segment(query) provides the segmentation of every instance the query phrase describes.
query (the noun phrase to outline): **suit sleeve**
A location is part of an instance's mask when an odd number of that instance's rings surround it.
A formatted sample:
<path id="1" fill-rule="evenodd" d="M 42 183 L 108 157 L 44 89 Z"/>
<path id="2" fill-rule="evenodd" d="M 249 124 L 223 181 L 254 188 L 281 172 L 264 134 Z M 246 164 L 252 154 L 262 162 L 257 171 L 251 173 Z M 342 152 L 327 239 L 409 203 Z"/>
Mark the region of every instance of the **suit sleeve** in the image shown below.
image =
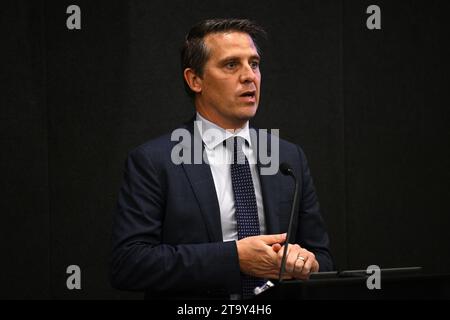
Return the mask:
<path id="1" fill-rule="evenodd" d="M 300 245 L 310 251 L 314 253 L 319 263 L 320 271 L 330 271 L 334 270 L 333 260 L 329 248 L 329 238 L 320 211 L 320 207 L 310 171 L 305 154 L 299 146 L 298 148 L 301 167 L 301 186 L 302 192 L 300 196 L 299 216 L 297 236 Z"/>
<path id="2" fill-rule="evenodd" d="M 172 245 L 164 244 L 162 237 L 162 229 L 164 221 L 165 207 L 164 180 L 154 166 L 148 154 L 143 150 L 138 148 L 130 153 L 127 159 L 123 182 L 119 193 L 117 209 L 113 224 L 112 242 L 113 246 L 110 267 L 110 277 L 113 287 L 124 290 L 138 291 L 149 290 L 156 292 L 226 292 L 235 293 L 240 291 L 240 278 L 239 265 L 236 246 L 235 242 L 226 242 Z"/>

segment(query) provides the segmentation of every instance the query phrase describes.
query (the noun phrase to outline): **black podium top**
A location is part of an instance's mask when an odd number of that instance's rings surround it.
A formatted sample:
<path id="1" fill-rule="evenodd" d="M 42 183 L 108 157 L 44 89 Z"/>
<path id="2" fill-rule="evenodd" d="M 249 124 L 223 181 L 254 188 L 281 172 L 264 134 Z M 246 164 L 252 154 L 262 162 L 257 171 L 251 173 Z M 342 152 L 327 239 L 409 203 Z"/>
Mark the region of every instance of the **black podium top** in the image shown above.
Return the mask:
<path id="1" fill-rule="evenodd" d="M 294 299 L 305 300 L 312 299 L 316 300 L 329 299 L 334 299 L 338 300 L 347 299 L 365 299 L 369 300 L 376 299 L 450 299 L 450 274 L 428 275 L 422 273 L 420 267 L 414 267 L 410 268 L 402 268 L 380 269 L 379 289 L 372 287 L 368 282 L 373 284 L 370 274 L 367 274 L 365 270 L 349 270 L 341 272 L 332 272 L 312 275 L 309 280 L 291 280 L 278 283 L 273 287 L 256 296 L 255 299 Z"/>

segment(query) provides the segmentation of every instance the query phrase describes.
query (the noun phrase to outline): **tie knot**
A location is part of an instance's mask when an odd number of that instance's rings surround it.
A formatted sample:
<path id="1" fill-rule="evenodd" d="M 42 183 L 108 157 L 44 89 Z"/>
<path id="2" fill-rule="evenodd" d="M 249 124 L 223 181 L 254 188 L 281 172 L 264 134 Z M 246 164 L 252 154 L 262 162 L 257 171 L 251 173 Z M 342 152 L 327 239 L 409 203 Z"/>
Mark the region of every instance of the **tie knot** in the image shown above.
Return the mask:
<path id="1" fill-rule="evenodd" d="M 228 139 L 224 141 L 225 146 L 231 151 L 232 151 L 233 157 L 233 164 L 245 164 L 247 160 L 243 151 L 243 145 L 249 143 L 242 137 L 236 136 Z"/>

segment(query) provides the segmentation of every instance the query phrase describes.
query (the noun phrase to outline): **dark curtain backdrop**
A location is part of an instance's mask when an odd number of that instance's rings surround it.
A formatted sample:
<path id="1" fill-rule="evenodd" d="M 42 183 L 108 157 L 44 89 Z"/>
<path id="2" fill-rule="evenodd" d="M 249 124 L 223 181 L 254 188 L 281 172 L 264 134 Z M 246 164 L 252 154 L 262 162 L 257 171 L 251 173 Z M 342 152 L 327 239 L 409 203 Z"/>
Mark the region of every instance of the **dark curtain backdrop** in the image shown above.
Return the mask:
<path id="1" fill-rule="evenodd" d="M 108 281 L 108 262 L 112 218 L 127 150 L 169 130 L 192 115 L 194 108 L 184 92 L 179 63 L 178 49 L 188 28 L 200 19 L 211 17 L 248 17 L 266 27 L 270 37 L 263 45 L 262 98 L 255 124 L 263 128 L 279 128 L 282 137 L 301 145 L 307 154 L 332 242 L 332 249 L 339 269 L 359 269 L 374 264 L 384 267 L 423 266 L 428 273 L 450 272 L 450 214 L 449 190 L 450 172 L 448 90 L 450 69 L 446 1 L 357 1 L 343 0 L 275 1 L 208 1 L 204 0 L 174 1 L 10 1 L 3 4 L 1 13 L 2 47 L 1 135 L 2 149 L 1 163 L 2 261 L 0 276 L 0 298 L 137 298 L 141 294 L 120 292 L 111 288 Z M 82 290 L 67 290 L 66 285 L 66 267 L 73 264 L 82 269 Z M 382 30 L 368 30 L 366 9 L 371 3 L 381 7 Z M 81 7 L 81 30 L 68 30 L 66 9 L 71 3 Z"/>

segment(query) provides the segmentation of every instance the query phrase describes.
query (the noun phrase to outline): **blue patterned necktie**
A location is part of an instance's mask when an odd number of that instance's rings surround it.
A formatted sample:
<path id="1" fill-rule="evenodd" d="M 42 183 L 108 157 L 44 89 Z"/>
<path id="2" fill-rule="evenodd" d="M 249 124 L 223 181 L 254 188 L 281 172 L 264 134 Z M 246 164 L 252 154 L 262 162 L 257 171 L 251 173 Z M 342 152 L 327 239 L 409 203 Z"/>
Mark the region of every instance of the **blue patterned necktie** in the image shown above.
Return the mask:
<path id="1" fill-rule="evenodd" d="M 257 205 L 250 167 L 247 159 L 243 151 L 242 146 L 245 141 L 243 138 L 235 137 L 233 143 L 234 147 L 233 152 L 233 161 L 231 165 L 231 176 L 235 202 L 235 213 L 237 222 L 238 238 L 239 240 L 246 237 L 260 235 L 260 227 L 259 223 Z M 242 274 L 241 275 L 243 299 L 251 298 L 254 294 L 253 290 L 257 286 L 261 286 L 265 280 Z"/>

